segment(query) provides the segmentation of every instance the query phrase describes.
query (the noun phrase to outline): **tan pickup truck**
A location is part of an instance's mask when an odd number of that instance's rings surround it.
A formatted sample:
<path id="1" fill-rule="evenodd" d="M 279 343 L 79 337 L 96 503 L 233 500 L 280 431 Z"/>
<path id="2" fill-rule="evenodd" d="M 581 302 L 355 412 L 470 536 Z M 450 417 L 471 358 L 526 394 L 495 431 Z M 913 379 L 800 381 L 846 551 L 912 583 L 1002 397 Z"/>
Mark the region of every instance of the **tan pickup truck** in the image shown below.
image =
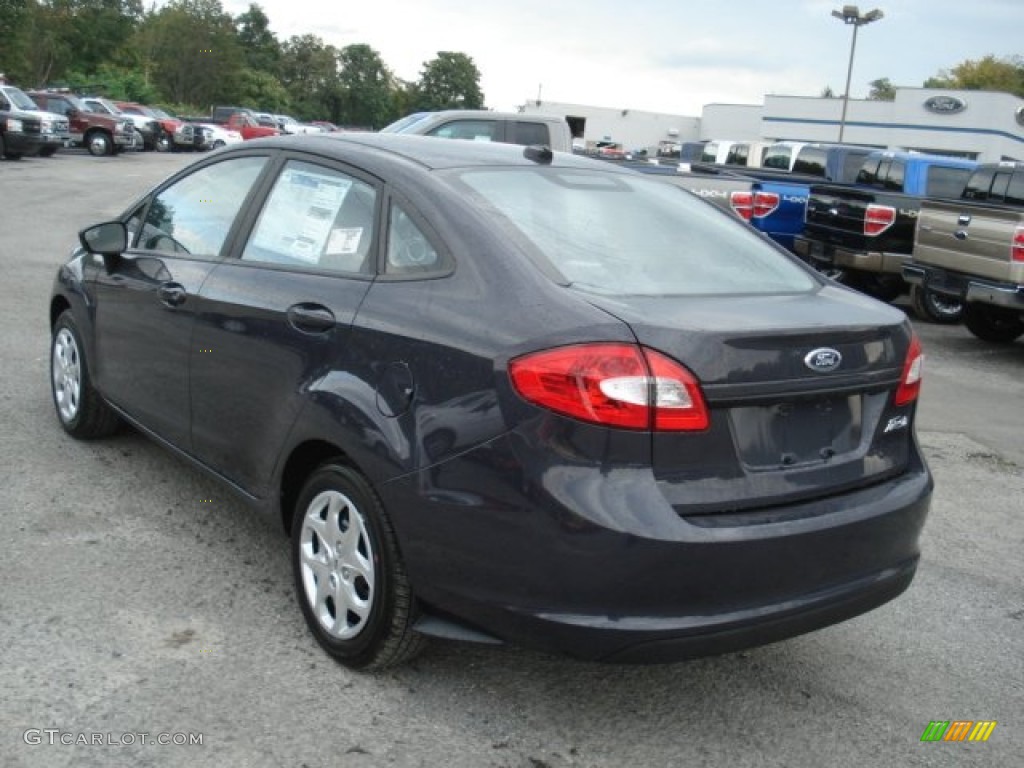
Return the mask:
<path id="1" fill-rule="evenodd" d="M 927 200 L 922 203 L 917 222 L 912 260 L 903 267 L 904 278 L 915 287 L 915 310 L 921 302 L 941 306 L 942 301 L 964 302 L 963 322 L 974 335 L 986 341 L 1008 343 L 1024 334 L 1024 163 L 1003 162 L 979 167 L 972 176 L 960 200 Z"/>

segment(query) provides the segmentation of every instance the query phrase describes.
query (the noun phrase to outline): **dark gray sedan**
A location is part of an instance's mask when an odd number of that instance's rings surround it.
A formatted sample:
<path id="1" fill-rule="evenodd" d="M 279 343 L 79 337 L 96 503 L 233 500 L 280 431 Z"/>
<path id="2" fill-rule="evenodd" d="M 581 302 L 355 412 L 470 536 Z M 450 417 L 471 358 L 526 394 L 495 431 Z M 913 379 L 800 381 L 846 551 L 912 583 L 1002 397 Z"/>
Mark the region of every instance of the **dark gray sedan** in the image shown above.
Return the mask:
<path id="1" fill-rule="evenodd" d="M 913 432 L 923 353 L 903 313 L 830 283 L 728 215 L 673 186 L 610 165 L 534 147 L 496 146 L 404 136 L 327 134 L 249 142 L 203 158 L 130 205 L 119 219 L 83 230 L 80 247 L 59 271 L 50 304 L 53 396 L 60 423 L 75 438 L 99 438 L 128 423 L 215 476 L 290 532 L 297 598 L 313 635 L 330 654 L 351 667 L 377 667 L 406 660 L 431 636 L 519 643 L 596 659 L 660 662 L 770 642 L 846 619 L 892 599 L 911 584 L 932 484 Z"/>

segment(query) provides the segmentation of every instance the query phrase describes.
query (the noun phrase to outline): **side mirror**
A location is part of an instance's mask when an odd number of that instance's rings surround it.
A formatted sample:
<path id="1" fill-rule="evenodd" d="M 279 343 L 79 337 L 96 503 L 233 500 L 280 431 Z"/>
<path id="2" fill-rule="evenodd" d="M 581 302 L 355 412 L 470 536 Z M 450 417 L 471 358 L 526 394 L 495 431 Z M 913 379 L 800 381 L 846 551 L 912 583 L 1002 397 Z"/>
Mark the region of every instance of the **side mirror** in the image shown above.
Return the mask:
<path id="1" fill-rule="evenodd" d="M 118 255 L 127 250 L 128 242 L 127 228 L 123 222 L 117 221 L 112 221 L 95 225 L 80 231 L 79 236 L 80 243 L 88 252 L 103 255 Z"/>

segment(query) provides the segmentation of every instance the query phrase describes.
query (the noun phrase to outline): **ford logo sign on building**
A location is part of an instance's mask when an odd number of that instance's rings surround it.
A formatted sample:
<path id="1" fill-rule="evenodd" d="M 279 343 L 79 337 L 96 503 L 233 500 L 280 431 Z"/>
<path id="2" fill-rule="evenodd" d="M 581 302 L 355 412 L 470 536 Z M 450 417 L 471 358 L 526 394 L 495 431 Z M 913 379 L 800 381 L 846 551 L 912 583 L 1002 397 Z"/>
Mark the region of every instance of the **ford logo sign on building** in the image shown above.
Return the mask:
<path id="1" fill-rule="evenodd" d="M 967 102 L 959 97 L 942 95 L 943 96 L 934 96 L 928 99 L 924 103 L 925 109 L 933 113 L 940 114 L 956 114 L 964 111 L 967 107 Z"/>
<path id="2" fill-rule="evenodd" d="M 842 360 L 842 354 L 833 348 L 819 348 L 811 351 L 805 356 L 804 361 L 805 365 L 813 371 L 821 373 L 833 371 L 838 368 Z"/>

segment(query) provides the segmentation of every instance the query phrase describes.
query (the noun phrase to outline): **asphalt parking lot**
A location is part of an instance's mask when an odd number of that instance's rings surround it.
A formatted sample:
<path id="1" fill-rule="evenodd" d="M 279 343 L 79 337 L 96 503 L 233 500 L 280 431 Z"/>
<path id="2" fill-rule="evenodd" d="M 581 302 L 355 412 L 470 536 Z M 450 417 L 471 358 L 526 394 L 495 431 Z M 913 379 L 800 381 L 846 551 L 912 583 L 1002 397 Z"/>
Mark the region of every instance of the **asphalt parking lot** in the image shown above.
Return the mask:
<path id="1" fill-rule="evenodd" d="M 119 214 L 136 195 L 192 159 L 186 155 L 131 154 L 108 159 L 68 151 L 53 158 L 0 163 L 0 487 L 4 488 L 0 604 L 0 765 L 18 768 L 140 766 L 507 766 L 511 768 L 730 766 L 1022 766 L 1024 754 L 1024 339 L 1005 347 L 985 346 L 962 328 L 917 324 L 928 357 L 917 430 L 937 482 L 917 579 L 906 594 L 870 614 L 790 641 L 737 654 L 665 666 L 625 667 L 589 664 L 522 650 L 437 642 L 411 665 L 377 675 L 354 674 L 330 661 L 306 630 L 294 598 L 285 540 L 278 526 L 253 516 L 212 481 L 128 430 L 106 442 L 76 443 L 61 431 L 50 403 L 47 310 L 51 281 L 81 227 Z M 987 743 L 921 743 L 922 732 L 934 720 L 997 721 Z"/>

